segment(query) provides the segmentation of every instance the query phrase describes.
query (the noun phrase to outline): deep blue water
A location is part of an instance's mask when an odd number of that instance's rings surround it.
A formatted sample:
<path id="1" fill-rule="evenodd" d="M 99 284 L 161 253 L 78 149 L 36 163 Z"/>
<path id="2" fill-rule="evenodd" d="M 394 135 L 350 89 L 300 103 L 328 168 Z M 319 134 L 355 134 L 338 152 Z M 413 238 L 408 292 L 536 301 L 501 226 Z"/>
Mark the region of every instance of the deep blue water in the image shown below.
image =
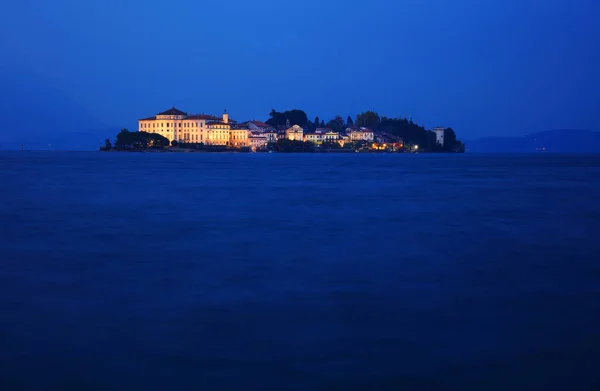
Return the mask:
<path id="1" fill-rule="evenodd" d="M 600 156 L 536 155 L 442 155 L 120 154 L 50 152 L 1 152 L 0 163 L 0 390 L 568 390 L 591 390 L 600 388 Z"/>

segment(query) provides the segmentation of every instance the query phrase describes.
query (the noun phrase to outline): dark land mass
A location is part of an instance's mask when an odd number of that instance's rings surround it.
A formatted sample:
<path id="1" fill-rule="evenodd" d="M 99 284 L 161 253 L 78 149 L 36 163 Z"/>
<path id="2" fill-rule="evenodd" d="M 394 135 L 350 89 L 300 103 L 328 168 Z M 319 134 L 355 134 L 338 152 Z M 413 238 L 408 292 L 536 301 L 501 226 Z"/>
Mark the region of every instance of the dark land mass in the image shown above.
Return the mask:
<path id="1" fill-rule="evenodd" d="M 473 140 L 466 142 L 467 152 L 504 153 L 553 152 L 556 153 L 600 153 L 600 132 L 588 130 L 555 130 L 533 133 L 523 137 L 492 137 Z"/>
<path id="2" fill-rule="evenodd" d="M 3 128 L 16 130 L 4 133 L 0 142 L 0 149 L 18 149 L 22 146 L 26 149 L 65 149 L 94 150 L 98 148 L 99 141 L 114 135 L 115 129 L 104 123 L 96 118 L 45 79 L 34 74 L 4 67 L 0 67 L 0 115 L 3 119 Z"/>

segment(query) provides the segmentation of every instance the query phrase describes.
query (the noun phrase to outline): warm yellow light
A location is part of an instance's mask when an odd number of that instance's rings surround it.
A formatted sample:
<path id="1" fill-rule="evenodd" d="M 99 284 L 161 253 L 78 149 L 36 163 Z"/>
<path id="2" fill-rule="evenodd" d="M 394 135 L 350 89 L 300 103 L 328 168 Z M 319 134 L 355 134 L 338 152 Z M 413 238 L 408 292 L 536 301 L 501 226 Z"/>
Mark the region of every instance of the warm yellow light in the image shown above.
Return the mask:
<path id="1" fill-rule="evenodd" d="M 414 148 L 416 150 L 418 150 L 419 146 L 417 145 L 415 145 Z"/>

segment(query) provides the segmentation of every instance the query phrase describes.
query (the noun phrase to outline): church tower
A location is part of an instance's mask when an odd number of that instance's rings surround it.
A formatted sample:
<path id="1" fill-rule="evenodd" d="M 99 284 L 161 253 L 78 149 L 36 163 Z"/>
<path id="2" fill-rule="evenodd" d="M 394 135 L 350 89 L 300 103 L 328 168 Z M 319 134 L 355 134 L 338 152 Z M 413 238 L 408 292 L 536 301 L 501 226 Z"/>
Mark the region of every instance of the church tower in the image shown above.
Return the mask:
<path id="1" fill-rule="evenodd" d="M 222 117 L 223 119 L 223 123 L 227 124 L 229 121 L 229 117 L 226 109 L 225 109 Z"/>

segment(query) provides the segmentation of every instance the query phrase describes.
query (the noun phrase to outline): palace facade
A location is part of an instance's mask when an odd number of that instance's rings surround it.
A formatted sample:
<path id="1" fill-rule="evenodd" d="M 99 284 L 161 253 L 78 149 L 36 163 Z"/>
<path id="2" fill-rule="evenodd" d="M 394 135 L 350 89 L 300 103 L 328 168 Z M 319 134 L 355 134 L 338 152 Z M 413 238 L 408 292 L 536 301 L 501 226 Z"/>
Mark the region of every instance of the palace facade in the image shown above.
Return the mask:
<path id="1" fill-rule="evenodd" d="M 180 143 L 193 144 L 202 143 L 206 145 L 223 146 L 231 148 L 249 147 L 253 150 L 267 149 L 267 145 L 282 139 L 294 141 L 307 141 L 316 145 L 336 143 L 343 147 L 347 143 L 355 143 L 364 144 L 373 143 L 375 139 L 375 132 L 367 128 L 348 127 L 344 132 L 336 132 L 328 128 L 318 128 L 311 132 L 305 132 L 300 125 L 291 125 L 288 120 L 285 127 L 278 130 L 267 124 L 256 120 L 239 123 L 230 119 L 226 111 L 220 117 L 204 114 L 189 114 L 174 107 L 154 116 L 138 120 L 140 132 L 157 133 L 168 139 L 171 144 L 174 140 Z M 389 145 L 403 147 L 403 141 L 389 139 L 389 135 L 385 137 L 379 133 L 377 140 L 377 145 L 381 144 L 385 149 Z M 445 128 L 434 128 L 438 143 L 443 145 Z"/>
<path id="2" fill-rule="evenodd" d="M 151 117 L 138 120 L 138 131 L 143 132 L 160 134 L 166 138 L 171 142 L 175 141 L 185 143 L 203 143 L 207 145 L 215 145 L 241 147 L 249 146 L 249 129 L 243 126 L 238 126 L 234 121 L 230 121 L 229 117 L 226 111 L 221 117 L 203 114 L 188 115 L 188 113 L 184 112 L 173 107 L 173 108 Z"/>

